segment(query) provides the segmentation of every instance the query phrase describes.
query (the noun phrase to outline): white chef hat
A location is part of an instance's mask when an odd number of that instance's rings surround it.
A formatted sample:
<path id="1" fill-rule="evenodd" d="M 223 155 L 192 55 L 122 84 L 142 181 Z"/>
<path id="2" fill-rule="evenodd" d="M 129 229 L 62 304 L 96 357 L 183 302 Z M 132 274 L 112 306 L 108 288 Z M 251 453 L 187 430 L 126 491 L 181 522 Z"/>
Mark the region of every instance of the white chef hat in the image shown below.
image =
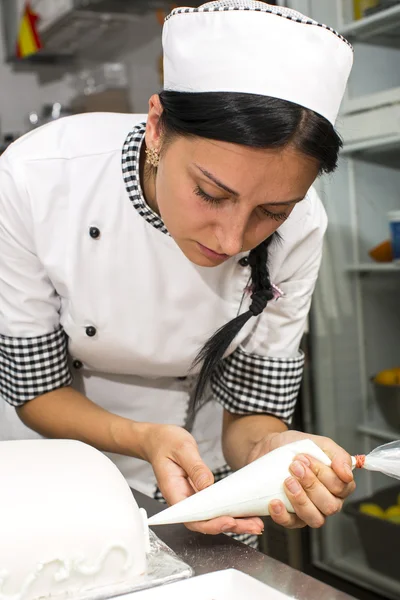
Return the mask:
<path id="1" fill-rule="evenodd" d="M 220 0 L 205 4 L 198 8 L 176 8 L 166 19 L 163 31 L 164 69 L 164 89 L 185 92 L 240 92 L 269 96 L 293 102 L 316 112 L 334 124 L 337 116 L 353 61 L 353 49 L 347 40 L 331 28 L 309 18 L 294 10 L 251 0 Z"/>

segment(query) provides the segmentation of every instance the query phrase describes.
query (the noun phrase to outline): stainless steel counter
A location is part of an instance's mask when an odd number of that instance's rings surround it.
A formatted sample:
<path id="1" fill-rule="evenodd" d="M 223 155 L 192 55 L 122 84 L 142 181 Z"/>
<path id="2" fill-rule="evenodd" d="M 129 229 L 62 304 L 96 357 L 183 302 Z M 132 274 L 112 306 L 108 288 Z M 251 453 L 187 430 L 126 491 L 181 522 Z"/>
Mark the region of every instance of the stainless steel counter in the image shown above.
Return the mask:
<path id="1" fill-rule="evenodd" d="M 154 526 L 155 533 L 187 563 L 192 567 L 197 575 L 230 568 L 234 568 L 248 574 L 282 592 L 299 600 L 350 600 L 351 597 L 255 550 L 237 542 L 226 535 L 212 536 L 191 532 L 182 525 Z M 145 509 L 150 517 L 164 508 L 162 504 L 138 492 L 134 491 L 135 497 L 139 505 Z"/>

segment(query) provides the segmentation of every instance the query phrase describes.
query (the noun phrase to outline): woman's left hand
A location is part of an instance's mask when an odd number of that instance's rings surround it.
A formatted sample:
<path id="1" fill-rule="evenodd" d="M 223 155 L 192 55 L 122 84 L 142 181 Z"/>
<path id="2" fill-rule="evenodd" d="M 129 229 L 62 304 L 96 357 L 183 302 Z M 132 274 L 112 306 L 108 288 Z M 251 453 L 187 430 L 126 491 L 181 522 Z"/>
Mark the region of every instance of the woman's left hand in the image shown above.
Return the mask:
<path id="1" fill-rule="evenodd" d="M 285 492 L 295 511 L 295 514 L 288 512 L 284 504 L 278 500 L 271 501 L 269 508 L 271 517 L 276 523 L 288 528 L 300 528 L 308 525 L 313 528 L 319 528 L 325 523 L 326 517 L 335 514 L 341 510 L 344 501 L 355 489 L 355 484 L 351 467 L 351 458 L 348 453 L 329 438 L 292 431 L 273 434 L 258 442 L 249 455 L 249 463 L 277 448 L 296 441 L 307 438 L 313 441 L 327 454 L 332 461 L 331 468 L 308 455 L 300 455 L 295 458 L 290 467 L 291 476 L 284 481 Z"/>

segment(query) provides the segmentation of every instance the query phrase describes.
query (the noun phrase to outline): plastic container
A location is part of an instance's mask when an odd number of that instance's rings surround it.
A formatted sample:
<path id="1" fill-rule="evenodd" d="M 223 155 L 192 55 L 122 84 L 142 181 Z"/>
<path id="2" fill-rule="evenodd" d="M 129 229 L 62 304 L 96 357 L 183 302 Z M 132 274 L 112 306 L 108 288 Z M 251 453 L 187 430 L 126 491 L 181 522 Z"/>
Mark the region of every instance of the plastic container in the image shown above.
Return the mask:
<path id="1" fill-rule="evenodd" d="M 393 255 L 393 262 L 400 262 L 400 210 L 395 210 L 388 212 L 388 217 L 390 229 L 391 239 L 391 243 Z"/>
<path id="2" fill-rule="evenodd" d="M 367 498 L 362 499 L 358 501 L 345 503 L 343 511 L 347 514 L 350 515 L 355 521 L 368 565 L 373 569 L 400 581 L 400 570 L 399 566 L 400 546 L 400 524 L 391 522 L 381 518 L 362 513 L 359 509 L 361 504 L 366 503 L 371 503 L 376 504 L 385 510 L 390 507 L 397 504 L 400 491 L 400 485 L 382 490 Z"/>

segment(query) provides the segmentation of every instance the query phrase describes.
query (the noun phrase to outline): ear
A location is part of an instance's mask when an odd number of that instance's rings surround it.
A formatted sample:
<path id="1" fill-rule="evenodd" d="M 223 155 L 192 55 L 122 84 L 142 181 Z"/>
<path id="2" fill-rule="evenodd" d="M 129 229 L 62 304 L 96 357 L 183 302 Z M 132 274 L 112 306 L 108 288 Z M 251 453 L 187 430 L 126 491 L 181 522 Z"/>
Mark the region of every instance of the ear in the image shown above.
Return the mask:
<path id="1" fill-rule="evenodd" d="M 159 96 L 156 94 L 150 97 L 149 104 L 149 108 L 147 121 L 146 126 L 145 142 L 147 147 L 154 150 L 160 151 L 161 143 L 161 137 L 160 118 L 163 110 Z"/>

